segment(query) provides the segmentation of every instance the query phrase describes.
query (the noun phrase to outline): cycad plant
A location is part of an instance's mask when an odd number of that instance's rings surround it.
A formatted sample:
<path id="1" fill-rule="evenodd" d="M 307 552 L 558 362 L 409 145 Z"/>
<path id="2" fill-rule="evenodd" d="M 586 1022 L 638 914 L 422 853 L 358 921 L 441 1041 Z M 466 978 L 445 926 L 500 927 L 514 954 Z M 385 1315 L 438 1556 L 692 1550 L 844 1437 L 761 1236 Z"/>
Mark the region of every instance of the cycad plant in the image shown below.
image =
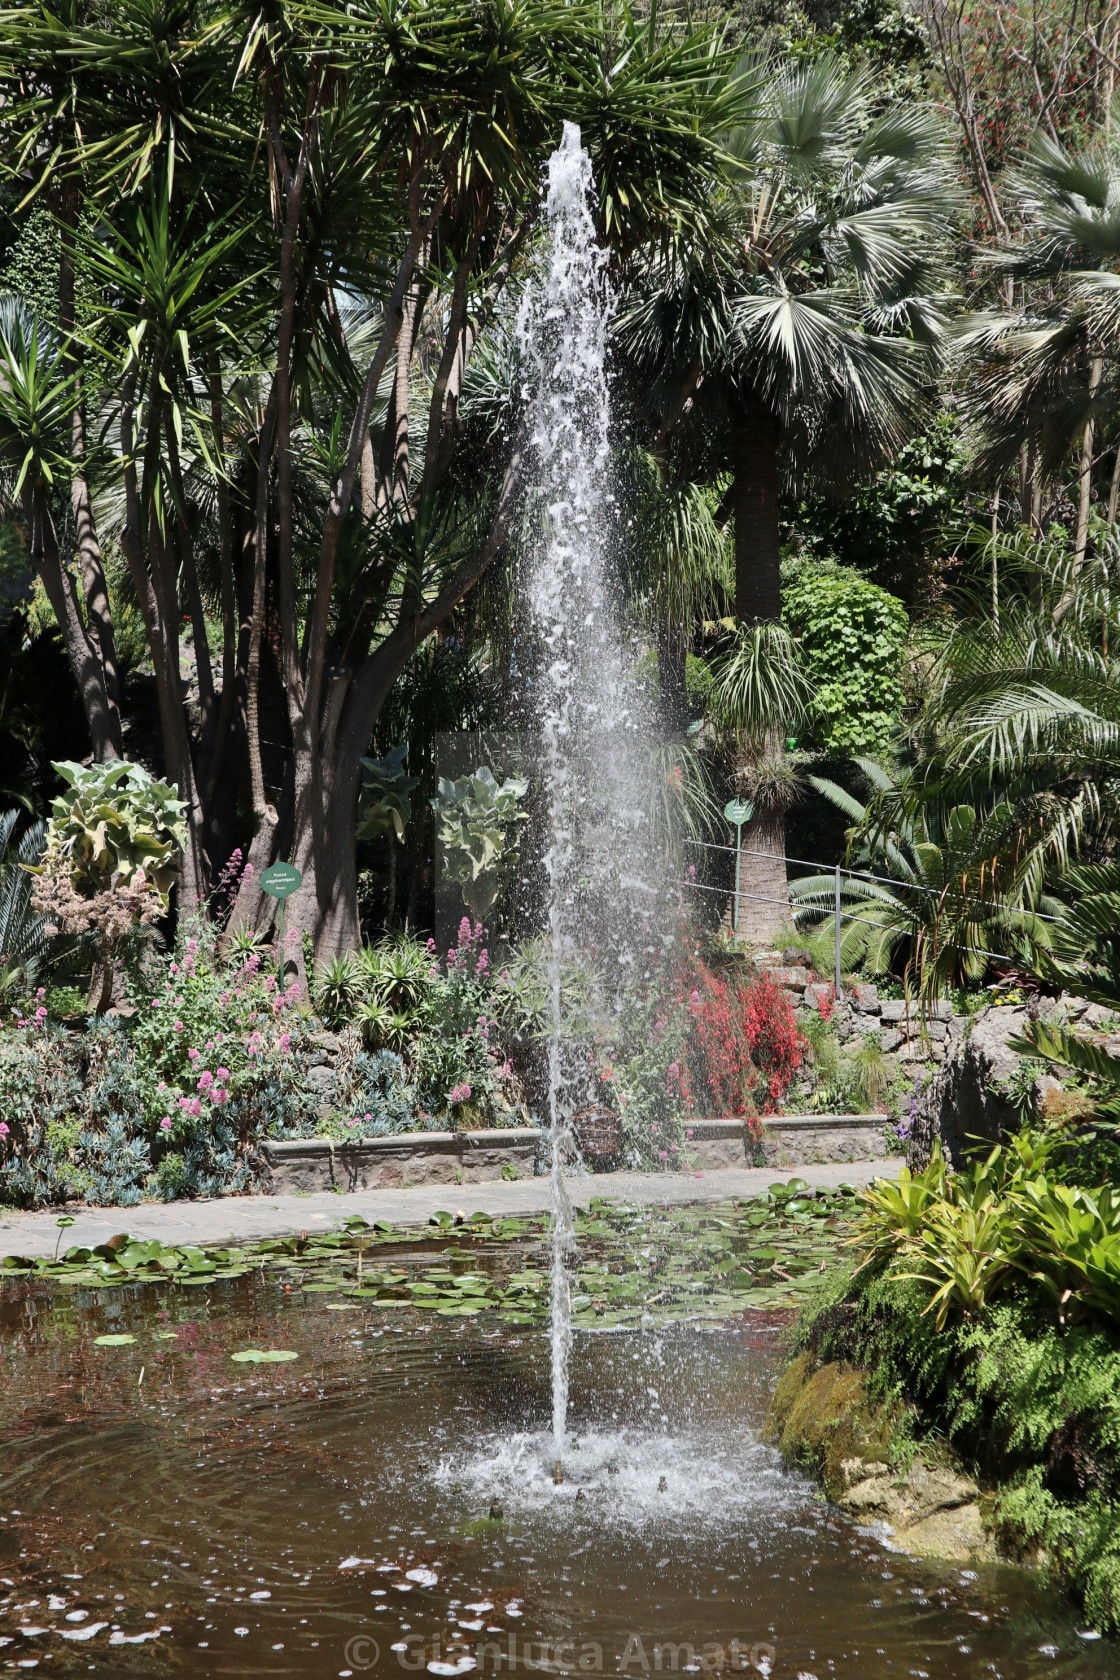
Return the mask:
<path id="1" fill-rule="evenodd" d="M 976 981 L 985 972 L 993 946 L 997 955 L 1021 945 L 1042 926 L 1028 905 L 969 893 L 968 882 L 979 873 L 991 825 L 1002 827 L 1003 812 L 985 814 L 968 801 L 946 802 L 913 768 L 892 772 L 871 759 L 854 761 L 873 791 L 868 804 L 827 778 L 811 776 L 806 779 L 826 800 L 850 818 L 848 864 L 840 874 L 841 965 L 883 975 L 901 961 L 906 978 L 916 992 L 937 992 L 949 981 Z M 819 926 L 831 942 L 835 933 L 835 874 L 801 876 L 789 888 L 798 926 Z"/>

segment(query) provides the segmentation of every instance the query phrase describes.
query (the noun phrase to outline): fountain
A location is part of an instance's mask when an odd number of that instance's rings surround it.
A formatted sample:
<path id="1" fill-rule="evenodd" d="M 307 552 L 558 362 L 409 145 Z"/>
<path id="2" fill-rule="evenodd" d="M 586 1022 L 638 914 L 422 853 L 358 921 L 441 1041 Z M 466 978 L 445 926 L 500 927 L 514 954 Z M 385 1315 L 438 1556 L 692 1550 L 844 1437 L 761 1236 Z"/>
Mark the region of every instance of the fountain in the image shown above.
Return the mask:
<path id="1" fill-rule="evenodd" d="M 642 923 L 657 892 L 645 843 L 648 722 L 631 683 L 613 608 L 609 555 L 618 509 L 610 487 L 610 397 L 606 367 L 611 297 L 592 215 L 593 173 L 577 125 L 565 122 L 561 144 L 549 160 L 546 207 L 548 235 L 539 269 L 527 291 L 517 324 L 521 350 L 529 375 L 532 476 L 527 591 L 538 648 L 531 700 L 541 738 L 549 838 L 545 856 L 551 1024 L 548 1057 L 548 1120 L 551 1136 L 552 1226 L 552 1418 L 556 1481 L 562 1477 L 572 1333 L 568 1267 L 574 1247 L 572 1210 L 564 1170 L 575 1148 L 571 1119 L 587 1096 L 586 1052 L 565 1036 L 561 980 L 566 966 L 597 952 L 600 971 L 634 975 Z"/>

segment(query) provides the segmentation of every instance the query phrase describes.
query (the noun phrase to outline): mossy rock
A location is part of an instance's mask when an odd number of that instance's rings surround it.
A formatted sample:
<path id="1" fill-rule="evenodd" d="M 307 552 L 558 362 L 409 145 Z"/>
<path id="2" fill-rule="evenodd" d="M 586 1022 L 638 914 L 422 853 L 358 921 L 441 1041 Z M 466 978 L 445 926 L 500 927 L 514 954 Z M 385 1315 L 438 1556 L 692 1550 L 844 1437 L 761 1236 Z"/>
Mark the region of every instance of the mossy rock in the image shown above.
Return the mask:
<path id="1" fill-rule="evenodd" d="M 854 1460 L 895 1463 L 902 1447 L 902 1411 L 898 1406 L 876 1406 L 869 1398 L 864 1374 L 852 1366 L 829 1362 L 814 1369 L 811 1354 L 800 1355 L 782 1376 L 775 1390 L 764 1428 L 766 1438 L 776 1443 L 783 1457 L 820 1478 L 830 1498 L 836 1499 L 848 1485 L 850 1476 L 841 1467 Z"/>

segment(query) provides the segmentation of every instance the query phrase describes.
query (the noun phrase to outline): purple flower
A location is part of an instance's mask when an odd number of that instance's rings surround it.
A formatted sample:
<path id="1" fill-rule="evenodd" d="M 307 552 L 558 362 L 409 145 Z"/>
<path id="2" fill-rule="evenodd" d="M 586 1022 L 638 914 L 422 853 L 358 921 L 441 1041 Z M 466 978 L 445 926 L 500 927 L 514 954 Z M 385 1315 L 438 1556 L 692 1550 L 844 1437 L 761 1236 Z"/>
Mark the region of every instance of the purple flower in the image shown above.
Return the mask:
<path id="1" fill-rule="evenodd" d="M 160 1121 L 160 1129 L 165 1130 L 170 1130 L 172 1126 L 172 1121 L 171 1117 L 165 1115 Z"/>
<path id="2" fill-rule="evenodd" d="M 182 1021 L 178 1019 L 172 1024 L 175 1032 L 182 1032 L 184 1028 Z"/>
<path id="3" fill-rule="evenodd" d="M 9 1128 L 6 1123 L 0 1122 L 0 1137 L 6 1137 L 10 1135 Z"/>

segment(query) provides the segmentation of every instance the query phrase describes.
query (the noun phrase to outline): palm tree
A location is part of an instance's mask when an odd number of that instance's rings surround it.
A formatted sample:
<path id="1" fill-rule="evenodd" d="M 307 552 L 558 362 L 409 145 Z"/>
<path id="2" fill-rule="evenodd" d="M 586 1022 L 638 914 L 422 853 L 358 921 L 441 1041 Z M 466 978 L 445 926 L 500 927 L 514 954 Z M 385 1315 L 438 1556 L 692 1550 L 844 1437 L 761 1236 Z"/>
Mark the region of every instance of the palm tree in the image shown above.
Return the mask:
<path id="1" fill-rule="evenodd" d="M 837 492 L 876 467 L 912 433 L 927 405 L 928 382 L 942 339 L 939 254 L 954 201 L 943 130 L 934 112 L 915 106 L 873 117 L 874 88 L 868 77 L 824 56 L 779 67 L 743 60 L 735 74 L 756 89 L 752 118 L 723 137 L 725 178 L 713 195 L 711 241 L 697 249 L 672 248 L 633 277 L 620 324 L 620 341 L 654 436 L 732 473 L 737 616 L 745 623 L 780 617 L 779 502 L 783 475 L 806 478 Z"/>
<path id="2" fill-rule="evenodd" d="M 662 455 L 731 479 L 726 502 L 733 516 L 735 611 L 742 626 L 776 622 L 781 614 L 779 506 L 783 479 L 808 480 L 837 493 L 878 467 L 919 425 L 942 341 L 939 256 L 953 202 L 943 131 L 933 112 L 914 107 L 873 116 L 874 89 L 866 75 L 825 56 L 780 67 L 744 59 L 734 74 L 755 92 L 750 120 L 724 136 L 724 177 L 713 193 L 710 240 L 689 250 L 674 246 L 632 276 L 618 332 L 634 395 Z M 737 766 L 737 781 L 760 794 L 745 880 L 752 892 L 751 935 L 767 941 L 785 925 L 784 811 L 793 789 L 780 755 L 784 722 L 775 712 L 764 726 L 756 713 L 748 728 L 755 758 Z M 764 657 L 782 657 L 778 642 L 756 642 L 742 650 L 741 670 L 752 685 L 762 677 Z M 788 668 L 773 673 L 777 690 L 787 685 Z"/>
<path id="3" fill-rule="evenodd" d="M 977 467 L 1000 481 L 1010 476 L 1018 480 L 1020 521 L 1039 533 L 1047 523 L 1044 485 L 1058 476 L 1072 455 L 1077 463 L 1073 549 L 1077 570 L 1085 556 L 1089 536 L 1093 472 L 1105 433 L 1110 447 L 1117 443 L 1115 423 L 1120 392 L 1120 361 L 1116 349 L 1120 315 L 1120 132 L 1110 124 L 1079 147 L 1066 147 L 1040 129 L 1013 181 L 1019 236 L 991 259 L 993 269 L 1019 298 L 1019 308 L 976 316 L 965 325 L 961 339 L 965 413 L 976 422 L 983 440 Z M 1115 524 L 1120 496 L 1120 448 L 1116 449 L 1107 500 L 1107 524 Z"/>
<path id="4" fill-rule="evenodd" d="M 629 512 L 624 581 L 631 602 L 656 639 L 662 718 L 669 736 L 682 736 L 689 721 L 686 687 L 686 659 L 700 623 L 718 618 L 729 584 L 726 534 L 718 520 L 718 487 L 709 487 L 688 477 L 673 479 L 651 452 L 634 447 L 622 459 L 623 496 Z"/>
<path id="5" fill-rule="evenodd" d="M 1120 610 L 1104 559 L 1088 560 L 1074 577 L 1075 559 L 1022 536 L 998 545 L 1004 571 L 1031 584 L 1015 590 L 999 611 L 963 621 L 951 630 L 930 674 L 930 696 L 912 732 L 924 751 L 915 766 L 893 776 L 862 762 L 874 793 L 866 807 L 822 779 L 817 788 L 853 818 L 852 850 L 874 879 L 852 882 L 842 890 L 857 916 L 845 937 L 851 953 L 883 967 L 906 939 L 908 968 L 925 996 L 934 997 L 952 980 L 981 975 L 992 956 L 1038 967 L 1050 947 L 1051 898 L 1068 869 L 1102 847 L 1115 825 L 1120 777 L 1120 679 L 1109 651 L 1120 635 Z M 794 901 L 819 919 L 831 908 L 831 877 L 793 883 Z"/>

